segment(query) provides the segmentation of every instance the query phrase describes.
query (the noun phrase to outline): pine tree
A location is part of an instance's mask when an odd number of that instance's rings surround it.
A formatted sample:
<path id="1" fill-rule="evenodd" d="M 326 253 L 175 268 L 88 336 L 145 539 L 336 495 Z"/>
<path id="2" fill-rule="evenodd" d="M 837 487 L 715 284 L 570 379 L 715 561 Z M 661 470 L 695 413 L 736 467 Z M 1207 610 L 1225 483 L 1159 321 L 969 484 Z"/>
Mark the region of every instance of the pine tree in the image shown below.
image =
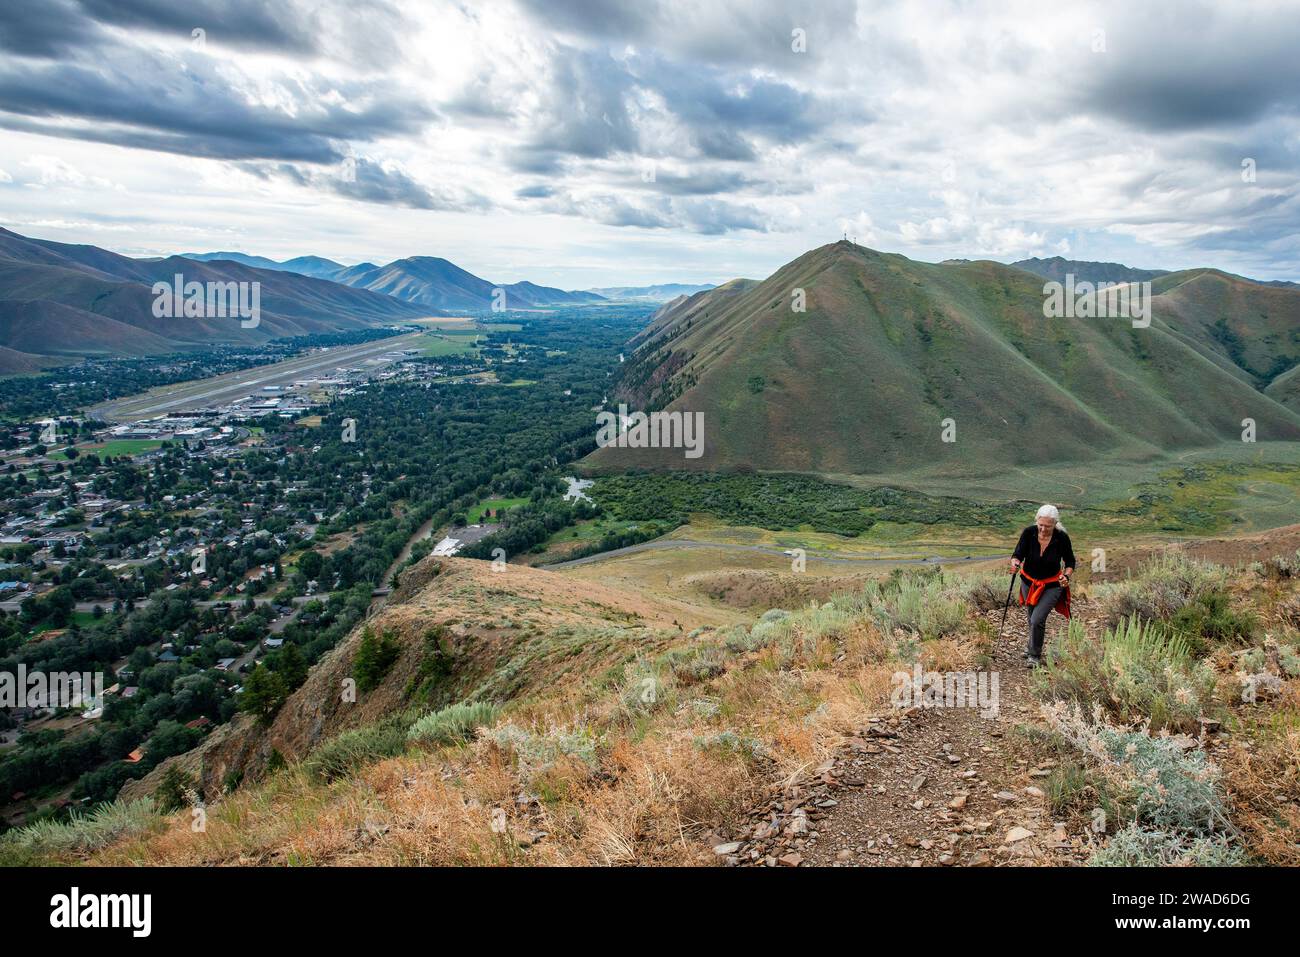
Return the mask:
<path id="1" fill-rule="evenodd" d="M 263 723 L 268 723 L 288 697 L 289 691 L 284 679 L 279 673 L 272 671 L 263 664 L 259 663 L 246 679 L 240 699 L 240 710 L 254 715 Z"/>
<path id="2" fill-rule="evenodd" d="M 401 648 L 391 630 L 386 630 L 377 636 L 368 626 L 363 632 L 353 665 L 353 676 L 356 681 L 358 691 L 364 693 L 378 686 L 399 655 Z"/>

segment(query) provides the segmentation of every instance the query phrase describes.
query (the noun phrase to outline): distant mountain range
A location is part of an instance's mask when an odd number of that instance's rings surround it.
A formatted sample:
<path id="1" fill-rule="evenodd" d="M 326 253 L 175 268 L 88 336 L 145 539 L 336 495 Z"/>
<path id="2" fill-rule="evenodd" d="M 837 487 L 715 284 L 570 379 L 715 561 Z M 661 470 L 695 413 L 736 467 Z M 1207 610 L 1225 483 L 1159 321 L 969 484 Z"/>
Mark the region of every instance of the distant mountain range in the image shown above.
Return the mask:
<path id="1" fill-rule="evenodd" d="M 1140 282 L 1153 280 L 1169 273 L 1164 270 L 1152 270 L 1136 268 L 1117 263 L 1067 260 L 1059 256 L 1048 258 L 1031 258 L 1015 262 L 1010 265 L 1039 275 L 1047 279 L 1064 282 L 1067 275 L 1073 275 L 1076 282 Z"/>
<path id="2" fill-rule="evenodd" d="M 280 262 L 261 257 L 232 252 L 185 254 L 187 258 L 208 262 L 225 260 L 259 268 L 295 272 L 378 292 L 444 312 L 466 311 L 477 312 L 491 310 L 498 301 L 504 309 L 540 309 L 602 302 L 605 297 L 592 292 L 568 291 L 542 286 L 526 281 L 509 284 L 497 284 L 481 278 L 442 258 L 418 256 L 397 260 L 382 266 L 367 262 L 349 267 L 317 256 L 304 256 Z"/>
<path id="3" fill-rule="evenodd" d="M 447 311 L 481 311 L 492 309 L 498 300 L 504 309 L 534 309 L 601 302 L 603 297 L 585 292 L 569 292 L 524 281 L 511 284 L 497 284 L 481 278 L 442 258 L 417 256 L 394 261 L 382 266 L 365 263 L 345 269 L 333 278 L 338 281 Z"/>
<path id="4" fill-rule="evenodd" d="M 1068 260 L 1058 256 L 1049 258 L 1030 258 L 1010 264 L 1048 279 L 1063 282 L 1067 275 L 1073 275 L 1076 282 L 1118 282 L 1125 283 L 1151 281 L 1163 276 L 1170 275 L 1172 271 L 1134 268 L 1123 264 L 1106 262 Z M 1251 280 L 1244 277 L 1233 276 L 1259 285 L 1300 288 L 1300 284 L 1283 280 Z"/>
<path id="5" fill-rule="evenodd" d="M 160 259 L 133 259 L 91 245 L 75 245 L 34 239 L 0 228 L 0 349 L 0 374 L 11 374 L 50 364 L 47 357 L 91 355 L 150 355 L 221 343 L 259 342 L 281 337 L 344 330 L 406 321 L 428 315 L 430 310 L 381 294 L 295 273 L 254 267 L 237 262 L 217 260 L 202 262 L 177 256 Z M 260 320 L 255 328 L 244 328 L 237 318 L 158 318 L 153 315 L 154 282 L 172 282 L 178 272 L 187 282 L 260 282 Z"/>
<path id="6" fill-rule="evenodd" d="M 349 267 L 319 256 L 304 256 L 282 261 L 230 251 L 135 259 L 94 246 L 69 244 L 26 237 L 0 227 L 0 375 L 30 373 L 82 355 L 153 355 L 213 344 L 259 342 L 276 338 L 394 323 L 430 316 L 485 312 L 494 308 L 536 310 L 606 301 L 597 293 L 564 291 L 525 281 L 498 286 L 441 258 L 411 257 L 380 266 L 369 263 Z M 260 283 L 260 318 L 255 328 L 246 328 L 235 318 L 158 318 L 153 315 L 154 282 L 172 283 L 178 273 L 189 283 Z"/>
<path id="7" fill-rule="evenodd" d="M 681 449 L 600 448 L 586 461 L 597 469 L 659 468 L 724 469 L 734 468 L 842 474 L 896 474 L 912 469 L 997 471 L 1050 463 L 1094 464 L 1114 455 L 1134 459 L 1241 439 L 1242 419 L 1254 419 L 1259 440 L 1300 441 L 1300 290 L 1245 280 L 1211 268 L 1158 274 L 1152 281 L 1151 325 L 1137 329 L 1125 318 L 1046 319 L 1041 273 L 989 261 L 928 264 L 840 241 L 808 252 L 761 282 L 740 279 L 662 307 L 636 339 L 610 401 L 634 408 L 704 413 L 704 449 L 700 458 L 685 458 Z M 956 442 L 941 442 L 941 421 L 955 420 Z M 807 311 L 791 310 L 794 290 L 802 290 Z M 1112 269 L 1084 275 L 1119 275 Z"/>
<path id="8" fill-rule="evenodd" d="M 265 257 L 248 255 L 243 253 L 223 251 L 208 253 L 190 253 L 180 254 L 185 258 L 201 261 L 228 260 L 256 268 L 293 272 L 313 277 L 333 280 L 337 274 L 346 268 L 341 264 L 322 257 L 307 255 L 280 262 Z"/>
<path id="9" fill-rule="evenodd" d="M 683 295 L 687 296 L 714 288 L 714 284 L 697 284 L 665 283 L 655 285 L 632 287 L 600 287 L 587 290 L 608 299 L 623 301 L 636 301 L 667 302 Z"/>

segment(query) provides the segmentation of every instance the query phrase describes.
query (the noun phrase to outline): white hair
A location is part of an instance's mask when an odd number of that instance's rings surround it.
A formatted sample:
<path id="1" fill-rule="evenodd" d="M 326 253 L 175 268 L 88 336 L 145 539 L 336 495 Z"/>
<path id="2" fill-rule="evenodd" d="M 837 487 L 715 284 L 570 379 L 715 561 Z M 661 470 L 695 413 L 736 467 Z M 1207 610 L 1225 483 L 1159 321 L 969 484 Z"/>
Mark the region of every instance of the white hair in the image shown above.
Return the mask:
<path id="1" fill-rule="evenodd" d="M 1036 515 L 1036 520 L 1045 517 L 1051 518 L 1055 524 L 1055 528 L 1063 532 L 1067 531 L 1061 522 L 1059 516 L 1059 511 L 1056 506 L 1049 504 L 1044 504 L 1039 509 Z"/>

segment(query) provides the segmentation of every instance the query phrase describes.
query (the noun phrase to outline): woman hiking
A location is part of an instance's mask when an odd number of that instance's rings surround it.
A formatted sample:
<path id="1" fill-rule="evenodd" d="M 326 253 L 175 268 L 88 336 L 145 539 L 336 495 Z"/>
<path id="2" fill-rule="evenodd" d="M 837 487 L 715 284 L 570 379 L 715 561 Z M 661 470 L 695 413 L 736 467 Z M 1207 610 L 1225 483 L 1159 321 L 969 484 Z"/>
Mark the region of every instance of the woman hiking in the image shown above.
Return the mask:
<path id="1" fill-rule="evenodd" d="M 1069 619 L 1069 583 L 1075 568 L 1075 559 L 1070 539 L 1059 519 L 1059 511 L 1054 505 L 1044 504 L 1037 512 L 1035 523 L 1022 531 L 1011 561 L 1012 572 L 1018 572 L 1021 580 L 1019 604 L 1028 607 L 1029 631 L 1027 645 L 1022 655 L 1030 668 L 1037 668 L 1041 662 L 1047 617 L 1056 609 Z"/>

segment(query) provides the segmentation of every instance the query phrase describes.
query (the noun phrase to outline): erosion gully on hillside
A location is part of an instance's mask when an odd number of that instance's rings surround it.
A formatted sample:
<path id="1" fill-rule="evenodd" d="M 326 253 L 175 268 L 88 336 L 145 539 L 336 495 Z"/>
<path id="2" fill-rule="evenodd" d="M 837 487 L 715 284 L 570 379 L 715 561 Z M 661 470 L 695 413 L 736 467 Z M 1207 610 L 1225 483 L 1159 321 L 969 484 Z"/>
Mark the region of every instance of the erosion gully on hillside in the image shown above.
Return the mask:
<path id="1" fill-rule="evenodd" d="M 745 866 L 955 866 L 1059 864 L 1080 864 L 1097 848 L 1085 828 L 1069 834 L 1064 822 L 1052 821 L 1041 785 L 1057 762 L 1045 750 L 1014 730 L 1017 725 L 1036 724 L 1037 706 L 1029 690 L 1029 674 L 1021 659 L 1023 612 L 1013 611 L 1003 638 L 996 644 L 989 669 L 1000 673 L 1000 707 L 996 717 L 982 717 L 979 708 L 913 708 L 871 719 L 833 758 L 796 786 L 775 785 L 769 802 L 752 810 L 748 826 L 739 835 L 719 835 L 714 850 L 727 864 Z M 1048 635 L 1048 644 L 1066 621 L 1055 614 Z"/>

